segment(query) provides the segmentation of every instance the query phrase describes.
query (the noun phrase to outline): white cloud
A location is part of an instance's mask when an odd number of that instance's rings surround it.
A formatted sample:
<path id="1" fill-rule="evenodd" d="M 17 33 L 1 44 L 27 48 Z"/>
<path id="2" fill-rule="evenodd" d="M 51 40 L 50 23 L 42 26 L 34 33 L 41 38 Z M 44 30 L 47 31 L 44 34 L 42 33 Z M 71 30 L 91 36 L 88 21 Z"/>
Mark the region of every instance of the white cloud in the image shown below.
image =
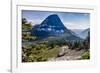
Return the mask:
<path id="1" fill-rule="evenodd" d="M 31 22 L 33 26 L 37 24 L 39 24 L 43 21 L 42 20 L 36 19 L 32 20 L 28 20 L 28 22 Z"/>

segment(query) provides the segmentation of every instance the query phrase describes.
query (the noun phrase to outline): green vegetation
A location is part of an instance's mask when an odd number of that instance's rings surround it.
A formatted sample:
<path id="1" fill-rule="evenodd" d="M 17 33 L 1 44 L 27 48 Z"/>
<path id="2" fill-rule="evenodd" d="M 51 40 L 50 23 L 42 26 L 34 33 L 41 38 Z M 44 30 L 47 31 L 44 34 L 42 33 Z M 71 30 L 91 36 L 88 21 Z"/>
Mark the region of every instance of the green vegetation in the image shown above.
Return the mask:
<path id="1" fill-rule="evenodd" d="M 88 33 L 88 35 L 86 39 L 85 40 L 77 41 L 72 41 L 66 42 L 66 45 L 68 45 L 70 49 L 74 50 L 72 49 L 81 50 L 83 49 L 88 51 L 90 48 L 90 35 L 89 37 L 90 33 Z"/>
<path id="2" fill-rule="evenodd" d="M 52 47 L 48 45 L 46 45 L 43 43 L 39 44 L 29 45 L 24 45 L 22 48 L 22 62 L 33 62 L 46 61 L 49 59 L 47 58 L 56 57 L 57 57 L 59 51 L 59 47 L 57 46 L 53 47 L 55 48 L 49 49 Z M 47 44 L 47 43 L 46 42 L 46 44 Z"/>
<path id="3" fill-rule="evenodd" d="M 30 30 L 32 29 L 32 25 L 30 21 L 29 23 L 25 18 L 22 18 L 22 41 L 28 41 L 26 42 L 31 41 L 33 41 L 37 39 L 37 37 L 36 36 L 32 36 Z"/>
<path id="4" fill-rule="evenodd" d="M 30 32 L 22 32 L 22 41 L 33 41 L 37 39 L 37 37 L 36 36 L 32 36 Z"/>
<path id="5" fill-rule="evenodd" d="M 23 30 L 27 30 L 32 29 L 32 27 L 31 22 L 29 22 L 25 19 L 27 18 L 22 18 L 22 28 Z"/>
<path id="6" fill-rule="evenodd" d="M 82 59 L 90 59 L 90 52 L 88 50 L 86 53 L 85 51 L 82 55 Z"/>

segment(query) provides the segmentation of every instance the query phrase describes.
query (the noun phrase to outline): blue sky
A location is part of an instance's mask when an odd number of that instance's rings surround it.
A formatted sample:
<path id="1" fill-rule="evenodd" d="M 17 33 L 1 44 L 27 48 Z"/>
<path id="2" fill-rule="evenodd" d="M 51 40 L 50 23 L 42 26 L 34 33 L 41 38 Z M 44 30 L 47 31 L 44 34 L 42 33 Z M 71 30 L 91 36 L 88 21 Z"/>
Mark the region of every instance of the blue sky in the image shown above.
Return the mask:
<path id="1" fill-rule="evenodd" d="M 88 13 L 82 13 L 76 12 L 78 13 L 74 12 L 60 12 L 46 11 L 41 11 L 27 10 L 22 10 L 22 18 L 26 18 L 28 21 L 32 23 L 32 25 L 40 24 L 43 20 L 49 16 L 49 15 L 56 14 L 58 15 L 65 26 L 70 29 L 86 29 L 90 27 L 90 14 Z"/>

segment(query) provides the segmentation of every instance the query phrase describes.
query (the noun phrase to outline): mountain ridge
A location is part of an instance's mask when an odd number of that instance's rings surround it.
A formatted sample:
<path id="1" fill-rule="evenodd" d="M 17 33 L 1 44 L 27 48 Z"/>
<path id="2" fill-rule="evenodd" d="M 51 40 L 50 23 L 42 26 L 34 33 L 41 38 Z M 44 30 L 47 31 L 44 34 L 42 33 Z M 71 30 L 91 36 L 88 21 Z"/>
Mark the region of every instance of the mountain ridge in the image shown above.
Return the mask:
<path id="1" fill-rule="evenodd" d="M 61 20 L 57 14 L 52 14 L 52 15 L 50 15 L 46 19 L 43 20 L 43 22 L 41 22 L 41 24 L 37 25 L 32 28 L 32 35 L 38 36 L 38 37 L 46 38 L 50 36 L 54 36 L 55 37 L 56 36 L 56 37 L 62 37 L 62 38 L 65 38 L 66 40 L 76 40 L 76 39 L 80 39 L 78 36 L 72 34 L 72 31 L 71 30 L 67 29 L 67 27 L 64 26 L 63 22 Z M 66 37 L 66 38 L 65 37 Z"/>

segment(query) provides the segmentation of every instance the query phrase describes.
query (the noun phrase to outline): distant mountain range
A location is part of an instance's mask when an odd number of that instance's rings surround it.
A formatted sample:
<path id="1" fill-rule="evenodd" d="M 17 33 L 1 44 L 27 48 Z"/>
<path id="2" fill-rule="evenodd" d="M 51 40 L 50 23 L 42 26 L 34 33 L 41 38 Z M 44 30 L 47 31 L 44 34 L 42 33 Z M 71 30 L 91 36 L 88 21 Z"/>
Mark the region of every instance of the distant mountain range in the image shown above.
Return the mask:
<path id="1" fill-rule="evenodd" d="M 88 29 L 72 29 L 72 30 L 74 33 L 73 34 L 83 39 L 87 39 L 85 38 L 89 35 L 87 34 L 90 33 L 90 28 L 86 28 Z"/>
<path id="2" fill-rule="evenodd" d="M 86 39 L 86 38 L 88 35 L 89 32 L 90 34 L 90 28 L 89 28 L 87 29 L 86 29 L 79 34 L 78 34 L 81 38 Z"/>
<path id="3" fill-rule="evenodd" d="M 43 39 L 50 38 L 48 37 L 52 38 L 51 37 L 54 39 L 58 39 L 71 40 L 83 40 L 80 38 L 84 38 L 81 36 L 87 36 L 85 35 L 87 32 L 87 30 L 82 31 L 82 33 L 78 34 L 75 32 L 71 30 L 70 30 L 64 26 L 63 22 L 61 20 L 58 15 L 54 14 L 49 16 L 42 22 L 43 23 L 33 26 L 32 31 L 31 30 L 32 35 L 37 36 Z"/>

